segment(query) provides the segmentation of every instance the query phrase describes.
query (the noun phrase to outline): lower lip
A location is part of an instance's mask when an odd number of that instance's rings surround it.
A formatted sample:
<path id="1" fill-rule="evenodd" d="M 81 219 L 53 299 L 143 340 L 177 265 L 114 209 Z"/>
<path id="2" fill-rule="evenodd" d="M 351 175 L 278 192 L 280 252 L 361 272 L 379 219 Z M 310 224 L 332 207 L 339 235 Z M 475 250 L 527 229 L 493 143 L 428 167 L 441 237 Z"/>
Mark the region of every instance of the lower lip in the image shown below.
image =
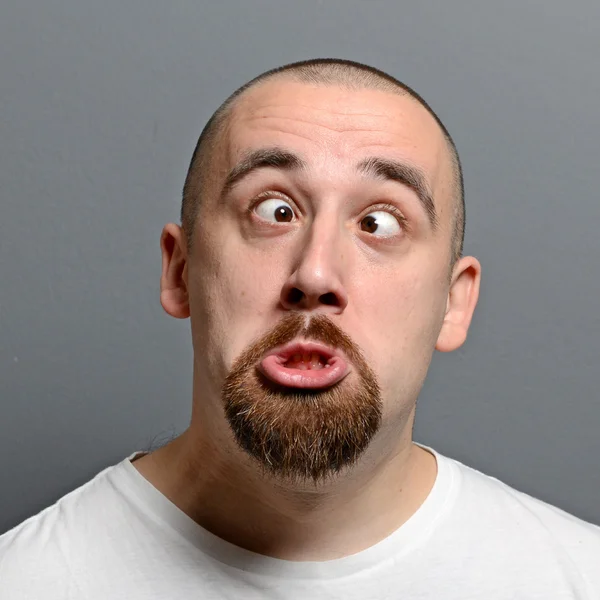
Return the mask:
<path id="1" fill-rule="evenodd" d="M 331 366 L 313 370 L 309 369 L 305 370 L 289 368 L 285 367 L 282 363 L 282 359 L 274 355 L 270 355 L 262 360 L 259 364 L 259 371 L 271 381 L 279 385 L 293 388 L 316 389 L 321 389 L 333 386 L 344 378 L 350 371 L 349 367 L 345 360 L 340 357 L 334 357 L 327 363 Z"/>

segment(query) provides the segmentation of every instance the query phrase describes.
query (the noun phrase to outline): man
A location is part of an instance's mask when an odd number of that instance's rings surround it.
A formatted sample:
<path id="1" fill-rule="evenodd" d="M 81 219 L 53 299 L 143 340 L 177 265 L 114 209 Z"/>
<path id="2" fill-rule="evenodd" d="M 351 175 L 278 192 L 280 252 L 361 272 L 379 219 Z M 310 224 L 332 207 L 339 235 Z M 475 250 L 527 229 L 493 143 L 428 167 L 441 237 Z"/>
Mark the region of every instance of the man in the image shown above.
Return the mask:
<path id="1" fill-rule="evenodd" d="M 452 139 L 435 114 L 415 92 L 380 71 L 349 61 L 313 60 L 269 71 L 234 93 L 212 117 L 199 140 L 184 187 L 182 226 L 168 224 L 162 232 L 161 304 L 175 318 L 190 318 L 194 351 L 193 409 L 190 426 L 181 436 L 155 452 L 131 456 L 0 538 L 0 598 L 170 599 L 263 598 L 317 599 L 600 598 L 600 529 L 411 440 L 416 404 L 434 349 L 450 352 L 464 343 L 478 296 L 481 268 L 476 258 L 462 255 L 464 211 L 460 163 Z"/>

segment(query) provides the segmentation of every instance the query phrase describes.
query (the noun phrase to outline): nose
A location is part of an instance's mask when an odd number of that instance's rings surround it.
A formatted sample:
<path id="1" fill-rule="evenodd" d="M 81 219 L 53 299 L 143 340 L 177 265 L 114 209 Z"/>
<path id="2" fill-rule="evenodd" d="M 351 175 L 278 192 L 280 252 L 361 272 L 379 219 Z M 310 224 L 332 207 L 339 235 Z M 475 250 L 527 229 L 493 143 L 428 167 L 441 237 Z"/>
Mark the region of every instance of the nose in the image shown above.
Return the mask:
<path id="1" fill-rule="evenodd" d="M 332 314 L 341 314 L 348 304 L 348 295 L 342 281 L 343 259 L 339 236 L 329 228 L 325 230 L 316 228 L 308 232 L 308 239 L 300 245 L 293 272 L 285 283 L 281 291 L 280 300 L 283 307 L 289 310 L 302 310 L 311 311 L 319 308 L 321 312 Z"/>

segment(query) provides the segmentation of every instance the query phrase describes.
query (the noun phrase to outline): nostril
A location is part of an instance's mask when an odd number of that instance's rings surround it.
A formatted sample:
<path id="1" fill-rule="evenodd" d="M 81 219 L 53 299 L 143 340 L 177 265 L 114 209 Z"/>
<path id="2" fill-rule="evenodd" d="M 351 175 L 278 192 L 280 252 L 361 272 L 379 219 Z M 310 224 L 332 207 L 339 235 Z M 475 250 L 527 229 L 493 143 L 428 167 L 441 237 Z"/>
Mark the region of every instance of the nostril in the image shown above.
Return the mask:
<path id="1" fill-rule="evenodd" d="M 330 292 L 320 296 L 320 300 L 323 304 L 328 305 L 337 305 L 338 303 L 338 299 L 335 293 L 331 292 Z"/>
<path id="2" fill-rule="evenodd" d="M 295 304 L 299 303 L 302 299 L 304 295 L 302 291 L 297 288 L 292 288 L 289 293 L 288 296 L 288 302 L 291 304 Z"/>

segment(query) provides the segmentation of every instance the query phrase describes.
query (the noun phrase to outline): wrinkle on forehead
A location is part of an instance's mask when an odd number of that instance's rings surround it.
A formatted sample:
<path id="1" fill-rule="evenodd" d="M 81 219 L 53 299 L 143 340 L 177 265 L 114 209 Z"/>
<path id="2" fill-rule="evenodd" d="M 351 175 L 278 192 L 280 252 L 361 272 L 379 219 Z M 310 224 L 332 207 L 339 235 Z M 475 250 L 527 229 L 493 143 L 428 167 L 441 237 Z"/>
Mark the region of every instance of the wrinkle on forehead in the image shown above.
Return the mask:
<path id="1" fill-rule="evenodd" d="M 407 94 L 400 94 L 374 89 L 349 90 L 338 86 L 316 86 L 285 80 L 261 84 L 247 92 L 236 103 L 230 116 L 230 131 L 245 127 L 290 130 L 294 134 L 303 126 L 321 128 L 332 133 L 361 132 L 386 136 L 395 135 L 420 145 L 437 146 L 445 149 L 445 140 L 442 131 L 431 115 L 413 98 Z"/>
<path id="2" fill-rule="evenodd" d="M 424 136 L 432 140 L 442 140 L 443 136 L 436 123 L 416 101 L 407 98 L 412 106 L 406 108 L 390 105 L 389 110 L 384 112 L 375 110 L 369 112 L 346 110 L 341 110 L 339 102 L 326 106 L 319 106 L 315 98 L 315 104 L 306 105 L 297 103 L 291 104 L 284 102 L 274 102 L 238 108 L 232 115 L 231 120 L 242 125 L 247 124 L 260 123 L 266 120 L 292 121 L 311 126 L 315 125 L 341 133 L 347 131 L 365 131 L 376 130 L 387 131 L 394 130 L 399 134 L 401 129 L 400 124 L 409 125 L 411 130 L 422 130 Z M 363 98 L 361 102 L 363 110 L 366 99 Z M 391 96 L 393 100 L 399 97 Z"/>
<path id="3" fill-rule="evenodd" d="M 281 144 L 281 135 L 295 139 L 308 151 L 308 159 L 314 150 L 319 149 L 339 158 L 351 155 L 354 163 L 359 158 L 355 155 L 360 152 L 376 153 L 377 149 L 413 163 L 426 172 L 435 197 L 440 216 L 447 212 L 453 196 L 453 168 L 451 158 L 443 132 L 432 116 L 411 95 L 373 89 L 349 90 L 338 86 L 312 85 L 286 80 L 264 82 L 241 96 L 232 109 L 222 149 L 226 162 L 232 163 L 240 152 L 250 149 L 249 145 L 264 144 L 277 138 Z"/>

